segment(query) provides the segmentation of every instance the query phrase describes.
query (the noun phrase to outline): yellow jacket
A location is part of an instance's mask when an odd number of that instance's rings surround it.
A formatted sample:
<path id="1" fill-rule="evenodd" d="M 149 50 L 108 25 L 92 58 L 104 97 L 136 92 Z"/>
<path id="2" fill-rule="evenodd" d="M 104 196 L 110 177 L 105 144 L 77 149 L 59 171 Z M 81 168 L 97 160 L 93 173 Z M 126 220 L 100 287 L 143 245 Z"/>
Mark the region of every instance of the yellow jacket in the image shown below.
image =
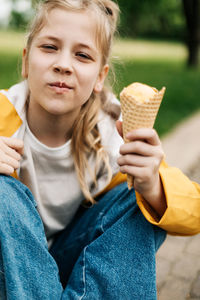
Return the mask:
<path id="1" fill-rule="evenodd" d="M 146 201 L 136 192 L 137 203 L 146 219 L 151 223 L 160 227 L 172 234 L 177 235 L 192 235 L 200 232 L 200 186 L 196 183 L 192 182 L 177 168 L 170 167 L 163 161 L 160 167 L 160 174 L 167 202 L 167 208 L 162 218 L 158 221 L 157 217 Z M 19 129 L 24 126 L 23 116 L 19 113 L 26 108 L 24 108 L 24 102 L 16 101 L 14 96 L 12 100 L 7 95 L 6 90 L 0 92 L 0 136 L 15 136 Z M 110 189 L 116 185 L 126 180 L 126 176 L 120 173 L 118 173 L 111 182 L 102 192 Z M 12 88 L 9 92 L 12 98 Z M 13 176 L 17 177 L 15 173 Z"/>

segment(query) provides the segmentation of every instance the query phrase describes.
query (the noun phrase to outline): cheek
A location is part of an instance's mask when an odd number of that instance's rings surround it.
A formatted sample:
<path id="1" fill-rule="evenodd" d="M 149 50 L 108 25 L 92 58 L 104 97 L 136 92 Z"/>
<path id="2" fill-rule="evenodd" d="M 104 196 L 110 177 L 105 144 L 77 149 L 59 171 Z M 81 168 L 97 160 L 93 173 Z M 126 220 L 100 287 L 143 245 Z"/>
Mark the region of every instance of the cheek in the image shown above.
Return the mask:
<path id="1" fill-rule="evenodd" d="M 95 76 L 91 76 L 91 73 L 90 76 L 87 74 L 85 72 L 81 78 L 79 78 L 79 89 L 77 90 L 78 94 L 77 95 L 79 98 L 81 102 L 81 106 L 82 105 L 89 99 L 93 92 L 96 80 L 95 79 L 96 74 L 92 74 Z"/>
<path id="2" fill-rule="evenodd" d="M 29 71 L 33 73 L 36 73 L 39 72 L 37 73 L 42 72 L 40 71 L 44 69 L 44 60 L 43 60 L 38 57 L 38 60 L 34 59 L 31 60 L 29 66 Z M 42 74 L 40 73 L 40 77 Z M 38 62 L 39 60 L 39 64 Z"/>
<path id="3" fill-rule="evenodd" d="M 86 75 L 84 85 L 84 89 L 83 93 L 85 97 L 85 99 L 86 97 L 88 100 L 91 95 L 93 93 L 96 81 L 95 77 L 87 77 Z"/>
<path id="4" fill-rule="evenodd" d="M 45 80 L 45 75 L 46 73 L 44 63 L 41 59 L 41 63 L 38 64 L 38 61 L 32 60 L 29 63 L 29 70 L 27 80 L 28 78 L 29 87 L 32 88 L 36 89 L 36 90 L 40 89 L 40 85 L 41 87 L 44 82 Z"/>
<path id="5" fill-rule="evenodd" d="M 30 53 L 28 62 L 29 66 L 29 72 L 35 73 L 40 72 L 45 69 L 46 66 L 47 68 L 48 62 L 47 58 L 42 55 L 40 51 L 37 51 L 37 49 L 33 49 Z M 42 75 L 41 73 L 40 76 Z"/>
<path id="6" fill-rule="evenodd" d="M 96 82 L 99 74 L 99 68 L 94 68 L 86 67 L 88 68 L 84 68 L 79 74 L 80 74 L 80 82 L 84 85 L 86 89 L 91 91 L 92 92 L 94 88 Z"/>
<path id="7" fill-rule="evenodd" d="M 34 92 L 33 93 L 37 92 L 36 93 L 40 90 L 41 90 L 44 79 L 43 81 L 44 68 L 43 66 L 43 62 L 41 59 L 41 63 L 40 63 L 39 64 L 37 59 L 31 58 L 29 61 L 28 70 L 28 74 L 27 78 L 30 91 Z M 40 62 L 40 60 L 39 61 Z"/>

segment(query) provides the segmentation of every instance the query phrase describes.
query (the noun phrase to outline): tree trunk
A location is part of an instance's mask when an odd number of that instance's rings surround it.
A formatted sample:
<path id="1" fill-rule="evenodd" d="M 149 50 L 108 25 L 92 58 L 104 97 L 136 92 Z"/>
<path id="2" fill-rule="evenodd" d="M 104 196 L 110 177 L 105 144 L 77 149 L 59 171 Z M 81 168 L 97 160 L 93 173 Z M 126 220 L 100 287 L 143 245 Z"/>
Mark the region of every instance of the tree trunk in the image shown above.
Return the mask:
<path id="1" fill-rule="evenodd" d="M 187 37 L 188 53 L 189 51 L 188 61 L 188 65 L 190 66 L 197 67 L 199 63 L 200 55 L 200 0 L 183 0 L 183 6 L 186 19 L 187 29 L 188 33 Z"/>

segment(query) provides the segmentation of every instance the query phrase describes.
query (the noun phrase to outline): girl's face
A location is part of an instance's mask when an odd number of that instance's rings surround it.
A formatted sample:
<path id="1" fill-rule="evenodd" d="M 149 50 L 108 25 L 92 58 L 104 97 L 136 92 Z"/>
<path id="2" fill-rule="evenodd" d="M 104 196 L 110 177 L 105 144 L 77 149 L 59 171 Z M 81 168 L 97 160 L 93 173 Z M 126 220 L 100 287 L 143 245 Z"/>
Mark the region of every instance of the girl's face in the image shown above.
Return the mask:
<path id="1" fill-rule="evenodd" d="M 102 67 L 101 62 L 102 58 L 100 49 L 97 49 L 95 31 L 95 19 L 87 12 L 75 12 L 59 9 L 54 9 L 49 14 L 48 21 L 41 30 L 34 38 L 31 45 L 29 53 L 24 50 L 22 69 L 22 74 L 28 81 L 30 92 L 30 104 L 38 114 L 42 110 L 51 115 L 72 115 L 76 118 L 82 105 L 87 101 L 93 91 L 100 92 L 103 86 L 103 83 L 108 71 L 108 65 Z"/>

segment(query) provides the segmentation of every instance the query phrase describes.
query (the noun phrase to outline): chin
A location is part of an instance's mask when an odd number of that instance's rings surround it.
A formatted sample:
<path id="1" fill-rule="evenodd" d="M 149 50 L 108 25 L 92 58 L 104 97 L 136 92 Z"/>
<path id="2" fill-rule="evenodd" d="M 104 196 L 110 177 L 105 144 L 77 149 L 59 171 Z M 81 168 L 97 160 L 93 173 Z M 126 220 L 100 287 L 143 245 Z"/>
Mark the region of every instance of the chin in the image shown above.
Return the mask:
<path id="1" fill-rule="evenodd" d="M 56 104 L 48 107 L 46 108 L 48 109 L 46 109 L 49 114 L 59 116 L 64 115 L 68 113 L 68 109 L 67 108 L 62 106 L 63 105 L 59 105 L 59 103 L 54 103 Z"/>

